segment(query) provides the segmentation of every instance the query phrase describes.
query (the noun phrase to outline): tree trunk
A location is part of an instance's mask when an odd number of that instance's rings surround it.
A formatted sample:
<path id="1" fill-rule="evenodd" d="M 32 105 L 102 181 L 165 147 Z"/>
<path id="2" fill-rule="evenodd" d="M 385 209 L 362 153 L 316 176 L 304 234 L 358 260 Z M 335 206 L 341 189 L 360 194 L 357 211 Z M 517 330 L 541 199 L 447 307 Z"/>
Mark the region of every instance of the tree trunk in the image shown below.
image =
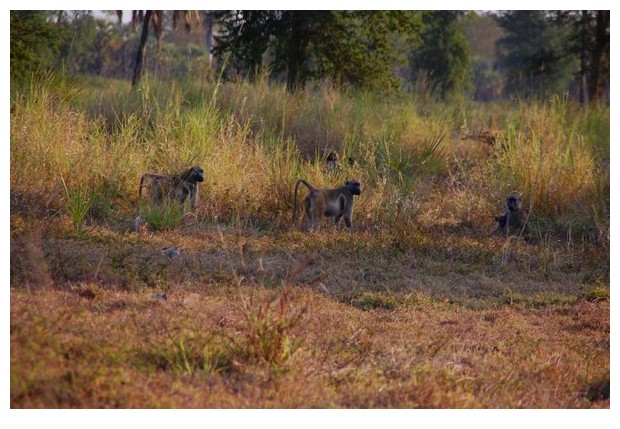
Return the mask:
<path id="1" fill-rule="evenodd" d="M 206 16 L 204 21 L 204 25 L 206 36 L 206 45 L 208 53 L 208 67 L 211 69 L 213 66 L 213 41 L 214 37 L 213 36 L 214 18 L 213 11 L 207 11 Z"/>
<path id="2" fill-rule="evenodd" d="M 592 55 L 590 89 L 590 99 L 594 102 L 599 102 L 603 91 L 605 82 L 603 78 L 603 72 L 605 57 L 609 48 L 610 38 L 608 33 L 610 13 L 610 10 L 601 10 L 596 12 L 595 46 Z"/>
<path id="3" fill-rule="evenodd" d="M 142 31 L 136 59 L 136 62 L 132 82 L 132 86 L 135 86 L 137 84 L 143 73 L 144 62 L 144 58 L 146 50 L 146 43 L 148 36 L 149 24 L 153 11 L 148 9 L 144 17 Z"/>
<path id="4" fill-rule="evenodd" d="M 306 52 L 307 38 L 305 34 L 304 21 L 306 11 L 289 11 L 290 15 L 290 28 L 291 32 L 289 41 L 288 52 L 288 62 L 287 90 L 290 92 L 295 92 L 303 88 L 305 83 L 305 77 L 304 65 L 306 58 Z"/>
<path id="5" fill-rule="evenodd" d="M 588 31 L 589 15 L 588 11 L 585 10 L 581 12 L 580 45 L 580 65 L 579 88 L 579 96 L 581 104 L 586 104 L 588 100 L 587 73 L 588 75 L 588 50 L 589 46 L 588 41 Z"/>
<path id="6" fill-rule="evenodd" d="M 163 33 L 164 35 L 163 26 L 163 11 L 159 10 L 153 12 L 151 19 L 151 25 L 154 31 L 156 37 L 157 43 L 157 54 L 159 55 L 161 51 L 161 43 L 163 39 Z"/>

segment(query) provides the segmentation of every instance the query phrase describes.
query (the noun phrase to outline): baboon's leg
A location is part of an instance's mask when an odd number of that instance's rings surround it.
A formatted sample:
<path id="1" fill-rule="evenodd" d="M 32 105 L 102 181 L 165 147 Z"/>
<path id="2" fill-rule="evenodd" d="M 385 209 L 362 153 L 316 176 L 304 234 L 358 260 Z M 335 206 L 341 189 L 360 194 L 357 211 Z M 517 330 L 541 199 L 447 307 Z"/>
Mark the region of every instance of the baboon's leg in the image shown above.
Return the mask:
<path id="1" fill-rule="evenodd" d="M 351 230 L 352 228 L 352 220 L 350 215 L 345 215 L 344 217 L 345 223 L 348 229 Z"/>
<path id="2" fill-rule="evenodd" d="M 195 184 L 189 186 L 190 190 L 190 197 L 191 207 L 193 211 L 196 207 L 198 196 L 198 186 Z"/>
<path id="3" fill-rule="evenodd" d="M 302 224 L 306 230 L 312 230 L 313 226 L 312 207 L 312 203 L 311 199 L 307 197 L 304 201 L 304 214 L 302 222 Z"/>
<path id="4" fill-rule="evenodd" d="M 507 238 L 508 238 L 510 234 L 510 227 L 514 224 L 515 220 L 512 212 L 508 211 L 506 214 L 505 236 Z"/>
<path id="5" fill-rule="evenodd" d="M 160 203 L 163 198 L 163 191 L 164 193 L 163 187 L 164 185 L 162 180 L 158 178 L 152 178 L 150 185 L 150 189 L 151 201 L 156 205 Z"/>
<path id="6" fill-rule="evenodd" d="M 342 193 L 339 197 L 340 213 L 335 217 L 335 221 L 336 227 L 340 227 L 339 226 L 340 221 L 344 214 L 345 222 L 345 223 L 350 229 L 350 214 L 348 217 L 347 215 L 346 198 Z"/>

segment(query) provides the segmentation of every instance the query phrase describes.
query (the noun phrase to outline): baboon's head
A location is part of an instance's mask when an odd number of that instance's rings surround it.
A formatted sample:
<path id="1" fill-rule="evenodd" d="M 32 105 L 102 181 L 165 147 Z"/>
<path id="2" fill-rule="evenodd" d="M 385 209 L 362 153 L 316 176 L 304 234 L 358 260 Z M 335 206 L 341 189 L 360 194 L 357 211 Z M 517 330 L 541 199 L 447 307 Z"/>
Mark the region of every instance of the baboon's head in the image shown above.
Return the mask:
<path id="1" fill-rule="evenodd" d="M 203 182 L 204 180 L 204 170 L 199 166 L 193 166 L 191 169 L 190 177 L 189 181 L 199 182 Z"/>
<path id="2" fill-rule="evenodd" d="M 514 193 L 511 194 L 506 197 L 506 205 L 508 210 L 510 211 L 514 211 L 521 210 L 522 206 L 521 205 L 521 200 L 519 195 Z"/>
<path id="3" fill-rule="evenodd" d="M 337 162 L 338 160 L 338 156 L 335 152 L 331 151 L 327 156 L 327 161 L 330 162 Z"/>
<path id="4" fill-rule="evenodd" d="M 354 195 L 360 195 L 361 193 L 361 185 L 359 181 L 355 180 L 350 180 L 352 181 L 347 181 L 346 180 L 345 185 L 350 192 Z"/>

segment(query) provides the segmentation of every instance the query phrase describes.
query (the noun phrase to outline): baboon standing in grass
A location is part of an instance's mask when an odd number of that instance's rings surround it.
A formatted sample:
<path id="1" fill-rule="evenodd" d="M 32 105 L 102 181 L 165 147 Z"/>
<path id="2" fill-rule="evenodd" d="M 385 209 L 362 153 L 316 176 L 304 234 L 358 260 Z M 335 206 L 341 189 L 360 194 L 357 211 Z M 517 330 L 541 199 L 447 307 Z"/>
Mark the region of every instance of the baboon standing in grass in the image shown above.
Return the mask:
<path id="1" fill-rule="evenodd" d="M 346 181 L 345 184 L 335 188 L 329 188 L 317 189 L 303 179 L 300 179 L 296 182 L 294 196 L 294 206 L 292 222 L 294 224 L 296 219 L 297 205 L 297 195 L 299 183 L 303 183 L 311 192 L 304 198 L 304 213 L 303 224 L 311 229 L 320 230 L 320 222 L 323 217 L 335 217 L 335 223 L 338 227 L 341 218 L 344 217 L 345 223 L 348 229 L 352 231 L 352 217 L 354 205 L 354 195 L 361 195 L 361 187 L 360 182 L 356 180 Z"/>
<path id="2" fill-rule="evenodd" d="M 141 198 L 143 186 L 147 181 L 150 193 L 149 198 L 153 204 L 159 204 L 164 200 L 176 200 L 182 205 L 189 196 L 192 210 L 195 209 L 198 195 L 198 187 L 197 182 L 204 182 L 204 170 L 199 166 L 194 166 L 178 174 L 166 175 L 168 174 L 147 173 L 143 174 L 140 182 L 139 195 Z"/>

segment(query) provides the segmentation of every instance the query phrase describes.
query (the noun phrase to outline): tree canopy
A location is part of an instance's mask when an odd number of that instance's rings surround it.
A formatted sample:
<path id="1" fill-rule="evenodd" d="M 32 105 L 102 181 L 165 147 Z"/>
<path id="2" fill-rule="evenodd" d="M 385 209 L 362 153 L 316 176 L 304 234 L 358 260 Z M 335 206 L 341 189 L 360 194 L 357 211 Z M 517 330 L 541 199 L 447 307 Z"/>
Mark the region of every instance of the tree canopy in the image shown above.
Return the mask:
<path id="1" fill-rule="evenodd" d="M 538 94 L 562 92 L 566 88 L 569 82 L 577 71 L 578 64 L 575 57 L 567 54 L 565 47 L 566 42 L 569 37 L 569 28 L 558 24 L 549 12 L 543 11 L 511 11 L 500 14 L 497 19 L 501 27 L 505 30 L 505 34 L 497 43 L 499 67 L 505 71 L 506 77 L 506 92 L 526 96 Z"/>
<path id="2" fill-rule="evenodd" d="M 300 89 L 309 78 L 330 78 L 341 83 L 364 88 L 377 88 L 381 86 L 398 84 L 398 79 L 394 72 L 394 66 L 406 60 L 406 53 L 402 49 L 403 40 L 409 45 L 418 40 L 421 26 L 421 16 L 419 12 L 405 11 L 237 11 L 220 13 L 218 17 L 224 26 L 223 34 L 217 37 L 216 56 L 230 55 L 232 65 L 237 71 L 250 76 L 260 65 L 267 65 L 275 73 L 280 73 L 286 76 L 287 87 L 291 90 Z"/>
<path id="3" fill-rule="evenodd" d="M 26 75 L 40 68 L 51 67 L 55 60 L 65 33 L 63 28 L 52 21 L 52 12 L 48 11 L 12 10 L 10 14 L 10 71 L 11 79 L 18 80 L 24 79 Z"/>
<path id="4" fill-rule="evenodd" d="M 413 59 L 414 75 L 424 73 L 429 80 L 432 90 L 437 92 L 443 97 L 456 91 L 467 89 L 469 85 L 469 68 L 471 61 L 471 55 L 464 29 L 459 21 L 464 12 L 452 11 L 430 11 L 423 14 L 424 27 L 421 36 L 421 44 L 415 52 Z"/>
<path id="5" fill-rule="evenodd" d="M 538 97 L 561 93 L 586 101 L 609 100 L 610 72 L 610 11 L 507 11 L 487 13 L 456 11 L 334 11 L 238 10 L 234 11 L 133 11 L 131 24 L 115 20 L 116 12 L 96 13 L 92 11 L 10 11 L 10 59 L 12 84 L 29 78 L 33 71 L 58 68 L 64 73 L 85 73 L 137 81 L 143 70 L 163 79 L 190 78 L 208 79 L 214 76 L 213 59 L 220 69 L 216 76 L 253 78 L 266 70 L 272 80 L 285 83 L 290 92 L 303 89 L 308 82 L 328 80 L 341 87 L 349 87 L 383 93 L 410 90 L 445 98 L 453 94 L 471 94 L 479 101 L 515 96 Z M 193 32 L 172 31 L 180 21 Z"/>

